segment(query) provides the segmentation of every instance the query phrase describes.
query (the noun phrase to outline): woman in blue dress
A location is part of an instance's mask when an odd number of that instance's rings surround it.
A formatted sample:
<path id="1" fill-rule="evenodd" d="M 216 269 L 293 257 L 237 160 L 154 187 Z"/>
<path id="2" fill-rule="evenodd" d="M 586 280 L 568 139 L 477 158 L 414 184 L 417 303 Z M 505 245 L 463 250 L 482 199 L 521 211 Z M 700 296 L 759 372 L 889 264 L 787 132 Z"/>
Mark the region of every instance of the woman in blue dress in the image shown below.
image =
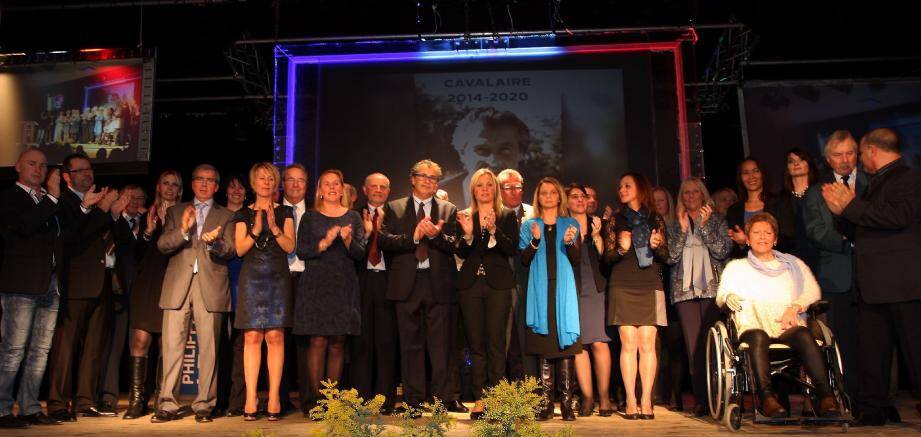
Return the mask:
<path id="1" fill-rule="evenodd" d="M 263 162 L 253 166 L 249 173 L 250 183 L 256 198 L 253 204 L 238 211 L 234 217 L 236 223 L 235 240 L 237 255 L 243 257 L 243 264 L 240 272 L 234 328 L 244 330 L 244 377 L 246 388 L 246 400 L 244 408 L 244 420 L 256 420 L 258 400 L 257 389 L 259 372 L 261 365 L 261 347 L 264 340 L 267 345 L 267 359 L 269 394 L 267 408 L 269 420 L 280 420 L 281 408 L 279 392 L 284 360 L 284 328 L 291 326 L 291 294 L 290 275 L 287 263 L 287 254 L 294 251 L 295 239 L 293 212 L 291 208 L 273 203 L 273 196 L 278 189 L 280 181 L 279 171 L 273 164 Z"/>

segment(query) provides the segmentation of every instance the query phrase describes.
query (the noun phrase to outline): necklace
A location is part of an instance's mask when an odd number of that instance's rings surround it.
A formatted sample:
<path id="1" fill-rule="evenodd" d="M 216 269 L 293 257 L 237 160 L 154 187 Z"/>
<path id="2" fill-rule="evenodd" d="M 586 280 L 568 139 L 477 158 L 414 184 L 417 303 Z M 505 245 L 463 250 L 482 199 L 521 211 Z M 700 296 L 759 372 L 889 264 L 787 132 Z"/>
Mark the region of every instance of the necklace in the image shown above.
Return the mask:
<path id="1" fill-rule="evenodd" d="M 801 191 L 803 192 L 798 192 L 794 190 L 790 192 L 795 198 L 799 198 L 800 199 L 804 197 L 806 193 L 806 190 Z"/>

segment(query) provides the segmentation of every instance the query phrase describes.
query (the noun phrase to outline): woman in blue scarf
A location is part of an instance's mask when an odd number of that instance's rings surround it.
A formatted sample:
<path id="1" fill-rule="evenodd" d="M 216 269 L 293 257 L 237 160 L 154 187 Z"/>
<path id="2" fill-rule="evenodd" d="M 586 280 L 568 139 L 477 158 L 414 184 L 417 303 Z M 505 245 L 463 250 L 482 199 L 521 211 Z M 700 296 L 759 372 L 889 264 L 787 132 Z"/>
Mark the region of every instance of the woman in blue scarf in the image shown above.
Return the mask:
<path id="1" fill-rule="evenodd" d="M 606 226 L 604 262 L 613 264 L 608 292 L 608 325 L 617 325 L 621 344 L 620 366 L 626 395 L 625 418 L 630 420 L 641 419 L 654 420 L 652 392 L 657 368 L 656 344 L 657 326 L 667 326 L 664 287 L 662 269 L 669 256 L 666 238 L 666 227 L 663 218 L 655 213 L 651 186 L 644 176 L 634 173 L 628 173 L 620 178 L 618 194 L 623 206 L 621 210 Z M 637 404 L 635 385 L 637 371 L 642 383 L 642 394 L 639 407 Z"/>
<path id="2" fill-rule="evenodd" d="M 574 357 L 582 351 L 578 302 L 578 293 L 573 266 L 579 266 L 579 249 L 578 245 L 579 225 L 577 221 L 567 216 L 566 198 L 562 186 L 556 179 L 547 177 L 539 181 L 534 197 L 534 216 L 521 223 L 519 245 L 522 263 L 529 268 L 528 287 L 526 301 L 526 329 L 525 345 L 526 353 L 537 356 L 543 397 L 542 408 L 538 413 L 537 420 L 546 420 L 552 417 L 555 374 L 558 370 L 562 393 L 560 409 L 563 420 L 576 420 L 573 408 L 573 391 L 575 383 Z"/>

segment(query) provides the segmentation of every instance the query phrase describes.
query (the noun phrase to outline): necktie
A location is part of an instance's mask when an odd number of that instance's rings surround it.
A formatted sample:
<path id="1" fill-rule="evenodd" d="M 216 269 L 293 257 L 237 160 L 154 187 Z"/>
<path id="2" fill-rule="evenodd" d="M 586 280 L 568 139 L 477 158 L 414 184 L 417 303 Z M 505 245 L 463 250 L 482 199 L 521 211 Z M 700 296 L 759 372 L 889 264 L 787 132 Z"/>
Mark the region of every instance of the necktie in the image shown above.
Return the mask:
<path id="1" fill-rule="evenodd" d="M 369 261 L 372 266 L 377 266 L 381 261 L 381 252 L 379 248 L 378 238 L 379 232 L 379 228 L 377 220 L 378 216 L 378 211 L 375 207 L 371 216 L 372 222 L 372 232 L 370 237 L 369 252 Z"/>
<path id="2" fill-rule="evenodd" d="M 518 227 L 520 228 L 523 218 L 524 212 L 523 205 L 521 205 L 517 208 L 516 212 L 516 216 Z"/>
<path id="3" fill-rule="evenodd" d="M 136 238 L 138 231 L 138 229 L 137 222 L 135 218 L 129 218 L 128 221 L 129 228 L 132 233 Z"/>
<path id="4" fill-rule="evenodd" d="M 425 262 L 428 258 L 428 242 L 427 237 L 423 236 L 421 240 L 417 246 L 415 251 L 415 255 L 418 262 Z M 426 216 L 424 208 L 424 202 L 420 202 L 419 207 L 417 213 L 417 223 L 423 220 Z"/>
<path id="5" fill-rule="evenodd" d="M 850 174 L 847 174 L 842 176 L 842 183 L 849 188 L 850 188 L 850 186 L 848 182 L 850 177 Z"/>
<path id="6" fill-rule="evenodd" d="M 197 236 L 200 237 L 202 232 L 205 219 L 204 212 L 204 208 L 208 205 L 203 202 L 196 205 L 197 215 L 196 221 L 197 231 Z"/>

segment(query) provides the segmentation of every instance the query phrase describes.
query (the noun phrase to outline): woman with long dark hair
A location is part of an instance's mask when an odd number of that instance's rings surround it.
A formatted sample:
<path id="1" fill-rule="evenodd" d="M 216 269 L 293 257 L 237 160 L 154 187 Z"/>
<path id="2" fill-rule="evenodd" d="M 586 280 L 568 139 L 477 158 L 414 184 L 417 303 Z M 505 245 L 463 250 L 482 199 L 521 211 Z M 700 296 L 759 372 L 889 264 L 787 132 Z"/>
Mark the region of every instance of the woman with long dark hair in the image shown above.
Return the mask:
<path id="1" fill-rule="evenodd" d="M 787 228 L 793 227 L 792 247 L 788 247 L 789 253 L 799 258 L 814 270 L 818 257 L 818 252 L 814 245 L 808 240 L 807 236 L 804 213 L 806 205 L 806 192 L 817 180 L 817 174 L 812 157 L 807 151 L 799 148 L 792 148 L 785 154 L 784 189 L 779 195 L 778 222 L 787 224 Z M 781 228 L 781 237 L 785 231 Z M 790 229 L 785 230 L 789 233 Z"/>
<path id="2" fill-rule="evenodd" d="M 727 210 L 726 218 L 728 227 L 728 234 L 735 244 L 730 255 L 731 258 L 741 258 L 746 256 L 748 248 L 746 235 L 744 229 L 747 219 L 756 214 L 766 211 L 776 217 L 785 216 L 780 211 L 780 202 L 777 196 L 768 191 L 767 179 L 758 160 L 752 157 L 746 157 L 737 167 L 737 178 L 739 201 Z M 780 219 L 780 233 L 778 241 L 778 250 L 789 252 L 793 235 L 792 223 L 782 219 Z"/>
<path id="3" fill-rule="evenodd" d="M 645 177 L 636 173 L 627 173 L 620 178 L 618 193 L 622 208 L 607 225 L 604 258 L 605 262 L 613 264 L 608 292 L 608 324 L 617 326 L 621 342 L 620 366 L 626 393 L 626 407 L 624 413 L 625 419 L 654 419 L 652 393 L 657 367 L 656 344 L 657 326 L 667 326 L 662 268 L 668 257 L 665 220 L 655 212 L 651 185 Z M 642 395 L 638 406 L 635 387 L 637 372 L 642 384 Z"/>

